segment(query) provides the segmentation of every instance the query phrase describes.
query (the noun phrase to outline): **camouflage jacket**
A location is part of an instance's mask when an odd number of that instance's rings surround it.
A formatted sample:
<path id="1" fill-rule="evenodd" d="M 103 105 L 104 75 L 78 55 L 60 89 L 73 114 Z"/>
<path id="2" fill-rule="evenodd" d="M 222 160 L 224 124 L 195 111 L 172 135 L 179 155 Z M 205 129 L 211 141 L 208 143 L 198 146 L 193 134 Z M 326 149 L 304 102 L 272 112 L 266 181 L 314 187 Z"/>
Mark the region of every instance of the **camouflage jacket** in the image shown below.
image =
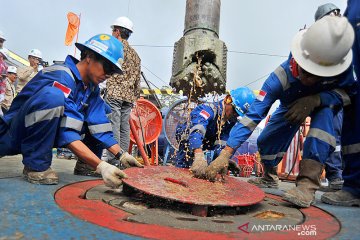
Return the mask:
<path id="1" fill-rule="evenodd" d="M 23 88 L 38 72 L 34 68 L 30 66 L 28 66 L 24 67 L 18 68 L 17 73 L 18 78 L 18 82 L 16 86 L 16 93 L 19 93 Z"/>
<path id="2" fill-rule="evenodd" d="M 124 61 L 122 65 L 123 74 L 114 74 L 108 79 L 106 83 L 107 93 L 107 97 L 128 102 L 133 103 L 139 98 L 140 94 L 140 81 L 141 65 L 141 61 L 138 55 L 134 49 L 130 47 L 126 40 L 122 40 L 124 48 Z"/>
<path id="3" fill-rule="evenodd" d="M 6 88 L 5 97 L 3 101 L 1 103 L 1 107 L 6 108 L 4 109 L 9 110 L 10 107 L 12 102 L 16 95 L 15 87 L 13 83 L 7 78 L 6 79 Z"/>

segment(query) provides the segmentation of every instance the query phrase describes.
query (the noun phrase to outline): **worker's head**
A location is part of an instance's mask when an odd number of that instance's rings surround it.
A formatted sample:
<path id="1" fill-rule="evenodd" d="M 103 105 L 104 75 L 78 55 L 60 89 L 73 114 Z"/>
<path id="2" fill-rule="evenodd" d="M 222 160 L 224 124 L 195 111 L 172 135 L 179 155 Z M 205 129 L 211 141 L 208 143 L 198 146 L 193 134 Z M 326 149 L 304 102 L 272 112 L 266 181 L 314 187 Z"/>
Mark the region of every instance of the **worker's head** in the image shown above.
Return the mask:
<path id="1" fill-rule="evenodd" d="M 302 83 L 309 86 L 324 79 L 323 77 L 331 77 L 339 75 L 348 69 L 352 61 L 352 52 L 351 48 L 354 41 L 354 31 L 351 25 L 345 17 L 326 16 L 315 22 L 310 28 L 302 30 L 296 34 L 292 42 L 291 50 L 293 57 L 299 66 L 299 78 Z"/>
<path id="2" fill-rule="evenodd" d="M 247 112 L 250 106 L 253 102 L 255 100 L 255 96 L 253 92 L 253 91 L 246 87 L 241 87 L 230 91 L 230 95 L 226 96 L 224 100 L 225 106 L 225 114 L 229 119 L 232 115 L 243 116 Z"/>
<path id="3" fill-rule="evenodd" d="M 334 16 L 341 16 L 340 10 L 337 6 L 332 3 L 325 3 L 327 4 L 320 5 L 317 10 L 314 17 L 316 21 L 322 18 L 327 15 Z"/>
<path id="4" fill-rule="evenodd" d="M 121 65 L 123 61 L 123 47 L 122 43 L 112 36 L 107 34 L 100 34 L 91 38 L 83 44 L 79 43 L 75 44 L 77 48 L 81 51 L 81 70 L 79 69 L 81 75 L 84 81 L 90 81 L 96 85 L 102 82 L 107 78 L 114 73 L 122 73 Z"/>
<path id="5" fill-rule="evenodd" d="M 117 38 L 128 40 L 128 39 L 133 32 L 133 22 L 128 18 L 123 16 L 118 18 L 117 18 L 111 26 L 112 30 L 112 36 L 116 37 Z"/>
<path id="6" fill-rule="evenodd" d="M 3 43 L 7 40 L 6 39 L 2 31 L 0 31 L 0 49 L 4 48 L 3 47 Z"/>
<path id="7" fill-rule="evenodd" d="M 36 49 L 31 49 L 28 55 L 28 59 L 31 67 L 32 66 L 33 67 L 38 66 L 42 59 L 42 54 L 40 50 Z"/>
<path id="8" fill-rule="evenodd" d="M 10 81 L 14 83 L 16 81 L 17 75 L 17 68 L 14 66 L 9 66 L 7 70 L 7 77 Z"/>

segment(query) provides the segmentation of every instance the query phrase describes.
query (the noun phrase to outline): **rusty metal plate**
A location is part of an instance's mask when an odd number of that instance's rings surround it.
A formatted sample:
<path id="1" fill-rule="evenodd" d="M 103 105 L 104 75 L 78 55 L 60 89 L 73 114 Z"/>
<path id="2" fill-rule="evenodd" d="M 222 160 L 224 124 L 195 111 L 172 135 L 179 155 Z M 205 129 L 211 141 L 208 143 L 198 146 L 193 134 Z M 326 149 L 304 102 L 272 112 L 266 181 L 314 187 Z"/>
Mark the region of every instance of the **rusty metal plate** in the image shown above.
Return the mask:
<path id="1" fill-rule="evenodd" d="M 129 178 L 123 180 L 124 184 L 147 194 L 153 195 L 161 198 L 168 199 L 184 203 L 205 206 L 227 206 L 232 207 L 253 205 L 260 202 L 264 199 L 265 195 L 263 191 L 257 187 L 248 183 L 235 178 L 226 176 L 224 182 L 211 182 L 193 177 L 193 176 L 188 169 L 182 169 L 169 166 L 150 166 L 143 168 L 128 168 L 125 171 Z"/>

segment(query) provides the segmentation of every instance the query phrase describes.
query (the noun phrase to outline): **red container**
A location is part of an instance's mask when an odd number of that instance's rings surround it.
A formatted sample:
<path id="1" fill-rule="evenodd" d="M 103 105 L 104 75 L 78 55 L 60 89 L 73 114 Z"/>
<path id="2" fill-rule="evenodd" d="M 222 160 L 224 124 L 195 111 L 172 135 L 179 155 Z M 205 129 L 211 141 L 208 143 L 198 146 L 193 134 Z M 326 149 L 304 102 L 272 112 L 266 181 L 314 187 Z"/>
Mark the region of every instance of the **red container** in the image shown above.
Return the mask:
<path id="1" fill-rule="evenodd" d="M 235 158 L 241 170 L 240 175 L 240 177 L 250 177 L 251 174 L 254 168 L 254 163 L 256 158 L 256 154 L 251 154 L 253 155 L 247 154 L 239 154 L 241 155 L 236 155 Z"/>

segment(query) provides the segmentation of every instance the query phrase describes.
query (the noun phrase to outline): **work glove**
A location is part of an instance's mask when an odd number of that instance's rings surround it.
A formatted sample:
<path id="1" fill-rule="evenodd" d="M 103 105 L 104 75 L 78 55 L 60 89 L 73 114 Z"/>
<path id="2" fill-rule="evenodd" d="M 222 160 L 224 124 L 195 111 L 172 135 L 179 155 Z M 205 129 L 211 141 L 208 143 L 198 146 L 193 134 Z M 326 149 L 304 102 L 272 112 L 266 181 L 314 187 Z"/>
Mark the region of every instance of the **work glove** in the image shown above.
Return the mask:
<path id="1" fill-rule="evenodd" d="M 320 106 L 321 102 L 320 96 L 319 94 L 315 94 L 298 99 L 291 104 L 288 111 L 287 112 L 284 116 L 288 121 L 294 124 L 302 124 L 309 115 L 313 112 L 316 107 Z"/>
<path id="2" fill-rule="evenodd" d="M 120 160 L 121 164 L 126 168 L 135 167 L 141 167 L 139 168 L 145 167 L 140 163 L 131 155 L 127 152 L 125 152 L 121 155 Z"/>
<path id="3" fill-rule="evenodd" d="M 227 174 L 229 163 L 230 158 L 232 155 L 233 154 L 225 150 L 223 150 L 219 153 L 221 154 L 208 166 L 205 171 L 205 178 L 211 181 L 215 181 L 218 173 L 221 174 L 222 178 Z"/>
<path id="4" fill-rule="evenodd" d="M 101 174 L 106 186 L 113 188 L 119 188 L 122 183 L 121 178 L 127 178 L 127 175 L 122 171 L 118 168 L 110 164 L 105 161 L 103 161 L 97 166 L 96 171 L 97 173 Z"/>
<path id="5" fill-rule="evenodd" d="M 202 152 L 198 152 L 194 153 L 194 161 L 191 167 L 190 168 L 191 172 L 193 173 L 196 178 L 205 178 L 205 171 L 207 166 L 208 166 L 207 162 L 204 157 L 204 153 L 201 151 Z"/>

